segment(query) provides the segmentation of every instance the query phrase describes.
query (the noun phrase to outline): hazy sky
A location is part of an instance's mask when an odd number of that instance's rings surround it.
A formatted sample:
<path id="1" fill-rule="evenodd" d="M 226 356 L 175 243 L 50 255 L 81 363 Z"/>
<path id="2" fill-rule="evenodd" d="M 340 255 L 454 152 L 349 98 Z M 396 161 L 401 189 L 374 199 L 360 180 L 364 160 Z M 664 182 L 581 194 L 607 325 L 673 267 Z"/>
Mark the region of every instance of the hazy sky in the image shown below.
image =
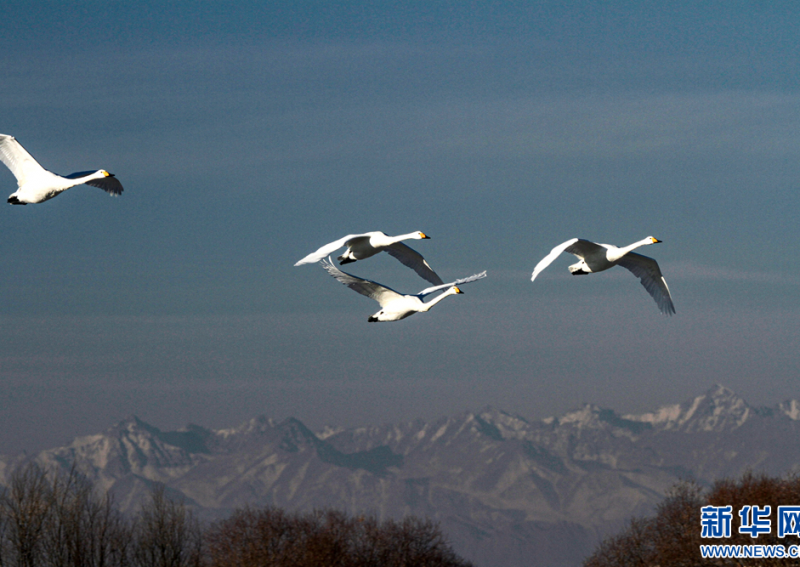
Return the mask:
<path id="1" fill-rule="evenodd" d="M 800 270 L 793 251 L 797 247 L 800 171 L 800 5 L 793 2 L 422 2 L 0 1 L 0 132 L 13 135 L 47 168 L 61 174 L 103 167 L 116 174 L 126 189 L 119 199 L 84 185 L 39 206 L 0 206 L 3 264 L 0 281 L 0 452 L 31 451 L 68 442 L 133 414 L 165 430 L 191 423 L 227 428 L 257 415 L 300 418 L 310 426 L 375 424 L 419 417 L 428 419 L 490 404 L 529 418 L 549 417 L 590 401 L 623 412 L 640 412 L 695 396 L 719 381 L 756 405 L 800 397 Z M 421 229 L 433 239 L 412 244 L 447 281 L 488 269 L 488 277 L 425 313 L 397 323 L 367 324 L 378 304 L 345 288 L 317 266 L 292 267 L 300 257 L 345 234 L 374 230 L 397 234 Z M 649 235 L 665 241 L 642 252 L 657 259 L 671 289 L 678 314 L 665 318 L 635 278 L 621 268 L 582 279 L 568 275 L 572 257 L 562 256 L 532 284 L 531 269 L 554 245 L 573 237 L 624 245 Z M 345 268 L 406 293 L 429 285 L 385 254 Z M 2 199 L 17 188 L 12 174 L 0 169 Z"/>

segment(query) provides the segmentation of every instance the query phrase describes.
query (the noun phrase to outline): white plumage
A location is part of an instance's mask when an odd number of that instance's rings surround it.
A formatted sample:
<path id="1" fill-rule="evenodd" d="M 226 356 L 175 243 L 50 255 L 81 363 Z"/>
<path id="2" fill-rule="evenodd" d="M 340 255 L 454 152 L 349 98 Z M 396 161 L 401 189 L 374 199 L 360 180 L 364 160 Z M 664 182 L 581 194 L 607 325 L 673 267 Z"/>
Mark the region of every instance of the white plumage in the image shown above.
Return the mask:
<path id="1" fill-rule="evenodd" d="M 65 190 L 77 185 L 86 184 L 100 188 L 110 194 L 115 196 L 121 194 L 123 190 L 121 183 L 111 174 L 105 170 L 86 171 L 74 173 L 67 176 L 60 176 L 45 169 L 22 147 L 14 137 L 8 135 L 0 134 L 0 160 L 7 166 L 17 179 L 18 185 L 18 190 L 9 196 L 7 203 L 18 205 L 40 203 L 54 197 Z"/>
<path id="2" fill-rule="evenodd" d="M 422 232 L 418 231 L 396 236 L 389 236 L 379 230 L 360 234 L 351 234 L 325 245 L 297 262 L 295 266 L 317 262 L 339 249 L 346 246 L 346 251 L 337 258 L 341 265 L 368 258 L 380 252 L 385 251 L 413 270 L 424 279 L 435 285 L 440 285 L 444 283 L 419 253 L 401 242 L 402 240 L 413 239 L 430 239 Z"/>
<path id="3" fill-rule="evenodd" d="M 538 275 L 563 252 L 569 252 L 581 261 L 568 267 L 573 276 L 594 273 L 619 265 L 629 270 L 636 276 L 657 304 L 661 312 L 667 315 L 675 314 L 675 310 L 667 284 L 656 261 L 651 258 L 632 252 L 635 248 L 662 242 L 651 236 L 621 248 L 607 244 L 600 244 L 577 238 L 571 239 L 557 246 L 537 264 L 532 274 L 531 281 L 535 280 Z"/>
<path id="4" fill-rule="evenodd" d="M 397 321 L 419 312 L 425 312 L 429 310 L 446 296 L 463 293 L 458 286 L 478 280 L 486 277 L 486 271 L 472 276 L 449 283 L 429 287 L 414 295 L 401 294 L 387 287 L 375 282 L 357 277 L 339 270 L 329 259 L 320 262 L 329 274 L 345 285 L 357 292 L 375 300 L 380 304 L 381 308 L 378 312 L 368 318 L 368 322 L 377 322 Z M 429 294 L 445 289 L 445 292 L 426 303 L 422 299 Z"/>

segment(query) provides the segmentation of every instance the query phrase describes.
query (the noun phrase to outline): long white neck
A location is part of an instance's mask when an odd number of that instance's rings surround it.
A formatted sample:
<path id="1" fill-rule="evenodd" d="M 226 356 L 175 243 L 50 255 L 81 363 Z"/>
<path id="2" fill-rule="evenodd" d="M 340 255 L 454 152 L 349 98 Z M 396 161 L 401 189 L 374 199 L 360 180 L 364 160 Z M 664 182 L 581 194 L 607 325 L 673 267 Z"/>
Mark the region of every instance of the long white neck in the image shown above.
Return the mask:
<path id="1" fill-rule="evenodd" d="M 419 311 L 427 311 L 429 310 L 440 301 L 449 295 L 453 295 L 457 293 L 455 287 L 452 287 L 440 295 L 428 302 L 423 304 L 423 306 Z"/>
<path id="2" fill-rule="evenodd" d="M 607 253 L 607 257 L 609 261 L 613 262 L 618 260 L 630 252 L 642 246 L 651 244 L 654 242 L 648 237 L 624 247 L 612 249 Z"/>
<path id="3" fill-rule="evenodd" d="M 100 171 L 96 171 L 82 177 L 74 178 L 60 178 L 64 180 L 61 187 L 59 187 L 58 192 L 60 192 L 67 189 L 87 182 L 93 180 L 106 178 Z"/>
<path id="4" fill-rule="evenodd" d="M 409 239 L 419 239 L 418 232 L 411 232 L 413 233 L 403 234 L 388 238 L 394 243 Z"/>
<path id="5" fill-rule="evenodd" d="M 82 183 L 88 181 L 95 179 L 101 179 L 105 177 L 105 175 L 98 171 L 95 172 L 80 178 L 78 178 Z"/>

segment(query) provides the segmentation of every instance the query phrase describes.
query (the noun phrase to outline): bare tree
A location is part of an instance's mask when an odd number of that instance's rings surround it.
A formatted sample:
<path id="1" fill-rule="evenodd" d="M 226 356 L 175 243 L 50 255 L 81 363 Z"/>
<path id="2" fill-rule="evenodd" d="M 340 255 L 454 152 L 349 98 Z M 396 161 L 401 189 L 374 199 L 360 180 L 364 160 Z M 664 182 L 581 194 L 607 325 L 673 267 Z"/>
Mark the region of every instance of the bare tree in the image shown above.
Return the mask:
<path id="1" fill-rule="evenodd" d="M 300 565 L 306 552 L 305 532 L 295 518 L 278 508 L 267 508 L 260 510 L 247 508 L 236 512 L 229 518 L 211 527 L 206 533 L 206 539 L 211 565 L 217 567 L 232 565 L 243 567 L 269 565 Z"/>
<path id="2" fill-rule="evenodd" d="M 364 540 L 368 547 L 367 553 L 376 557 L 381 564 L 398 566 L 412 565 L 424 567 L 439 567 L 469 565 L 453 551 L 437 524 L 431 520 L 409 516 L 400 521 L 388 520 L 375 527 L 372 526 Z"/>
<path id="3" fill-rule="evenodd" d="M 584 563 L 584 567 L 640 567 L 652 565 L 687 567 L 714 565 L 730 565 L 766 567 L 772 565 L 786 567 L 800 565 L 796 559 L 783 558 L 721 559 L 704 559 L 700 553 L 700 544 L 735 545 L 750 544 L 791 546 L 800 544 L 800 538 L 793 536 L 777 539 L 777 506 L 800 502 L 800 480 L 796 477 L 776 478 L 746 472 L 740 479 L 720 479 L 706 492 L 697 485 L 689 482 L 679 483 L 658 507 L 654 518 L 634 518 L 622 533 L 604 540 Z M 701 508 L 705 506 L 725 507 L 730 505 L 732 511 L 730 536 L 707 541 L 701 538 Z M 772 528 L 770 533 L 760 534 L 756 540 L 747 533 L 739 533 L 741 522 L 738 512 L 743 506 L 771 506 L 770 521 Z"/>
<path id="4" fill-rule="evenodd" d="M 163 485 L 156 485 L 149 500 L 130 522 L 114 507 L 110 493 L 98 494 L 93 484 L 73 468 L 48 474 L 34 463 L 17 470 L 12 476 L 9 487 L 0 494 L 0 566 L 29 567 L 345 567 L 470 567 L 449 546 L 436 523 L 411 517 L 398 521 L 379 521 L 373 516 L 351 517 L 334 509 L 306 513 L 289 513 L 276 508 L 244 509 L 204 531 L 182 500 L 170 500 Z"/>
<path id="5" fill-rule="evenodd" d="M 650 518 L 633 518 L 629 523 L 627 528 L 622 534 L 610 537 L 601 542 L 591 557 L 584 563 L 585 567 L 647 567 L 654 565 L 655 549 L 652 537 L 655 521 Z"/>
<path id="6" fill-rule="evenodd" d="M 91 483 L 73 468 L 67 473 L 56 473 L 52 485 L 52 510 L 45 540 L 46 546 L 50 551 L 51 564 L 73 567 L 100 567 L 124 565 L 127 557 L 124 551 L 127 547 L 130 531 L 124 518 L 114 507 L 110 493 L 99 496 Z"/>
<path id="7" fill-rule="evenodd" d="M 159 484 L 152 489 L 150 501 L 142 507 L 133 530 L 132 563 L 137 567 L 197 567 L 203 563 L 202 549 L 202 532 L 198 522 L 182 501 L 174 501 L 167 497 L 165 487 Z"/>
<path id="8" fill-rule="evenodd" d="M 0 491 L 0 567 L 5 567 L 10 564 L 10 555 L 8 537 L 8 517 L 6 513 L 4 502 L 6 497 L 7 490 L 3 487 Z"/>
<path id="9" fill-rule="evenodd" d="M 660 564 L 680 567 L 696 565 L 699 558 L 699 546 L 702 542 L 700 538 L 700 510 L 703 505 L 702 488 L 694 482 L 687 481 L 678 484 L 669 491 L 665 500 L 661 502 L 657 508 L 653 529 L 647 537 L 652 538 L 655 549 L 655 554 Z"/>
<path id="10" fill-rule="evenodd" d="M 373 517 L 350 517 L 340 511 L 328 510 L 302 514 L 289 514 L 273 507 L 260 510 L 245 509 L 236 512 L 229 518 L 211 527 L 207 532 L 208 553 L 212 567 L 261 567 L 265 566 L 284 567 L 372 567 L 378 565 L 385 567 L 469 567 L 469 563 L 458 557 L 447 544 L 437 525 L 431 521 L 407 518 L 400 522 L 389 520 L 380 523 Z"/>
<path id="11" fill-rule="evenodd" d="M 133 528 L 130 522 L 114 507 L 111 495 L 107 492 L 96 506 L 92 510 L 92 525 L 95 536 L 95 544 L 90 549 L 90 555 L 93 561 L 92 567 L 127 567 L 131 565 L 130 556 L 130 550 L 132 546 Z"/>
<path id="12" fill-rule="evenodd" d="M 42 557 L 41 564 L 56 567 L 71 565 L 71 553 L 70 544 L 76 537 L 80 537 L 80 518 L 76 517 L 75 499 L 79 496 L 75 493 L 79 490 L 76 485 L 80 481 L 74 465 L 67 474 L 55 471 L 48 480 L 48 512 L 45 518 L 41 539 Z"/>
<path id="13" fill-rule="evenodd" d="M 8 488 L 3 494 L 0 504 L 0 514 L 5 517 L 9 559 L 19 567 L 34 567 L 41 564 L 42 554 L 42 540 L 50 508 L 50 486 L 45 471 L 36 464 L 32 463 L 16 470 L 12 475 Z"/>
<path id="14" fill-rule="evenodd" d="M 33 462 L 15 471 L 11 478 L 9 487 L 0 496 L 0 565 L 63 567 L 125 567 L 127 563 L 127 549 L 131 535 L 126 519 L 114 508 L 110 493 L 99 497 L 92 484 L 73 467 L 67 472 L 56 470 L 48 473 Z"/>

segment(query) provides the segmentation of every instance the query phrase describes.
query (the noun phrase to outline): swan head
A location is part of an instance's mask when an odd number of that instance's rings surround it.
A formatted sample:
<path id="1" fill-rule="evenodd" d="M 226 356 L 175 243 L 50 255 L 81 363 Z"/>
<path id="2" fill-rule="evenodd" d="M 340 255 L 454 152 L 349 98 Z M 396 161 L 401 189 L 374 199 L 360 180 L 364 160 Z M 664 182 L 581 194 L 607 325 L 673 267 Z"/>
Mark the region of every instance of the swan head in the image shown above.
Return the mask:
<path id="1" fill-rule="evenodd" d="M 454 294 L 462 294 L 464 293 L 459 287 L 455 286 L 452 289 Z"/>
<path id="2" fill-rule="evenodd" d="M 416 239 L 429 239 L 431 238 L 424 233 L 420 231 L 416 231 L 418 232 L 414 233 Z"/>
<path id="3" fill-rule="evenodd" d="M 90 174 L 90 179 L 102 179 L 110 177 L 114 177 L 114 175 L 105 170 L 101 169 L 94 172 L 94 173 Z"/>
<path id="4" fill-rule="evenodd" d="M 649 241 L 648 244 L 653 244 L 660 243 L 663 241 L 661 241 L 656 238 L 652 236 L 648 236 L 645 240 Z"/>

